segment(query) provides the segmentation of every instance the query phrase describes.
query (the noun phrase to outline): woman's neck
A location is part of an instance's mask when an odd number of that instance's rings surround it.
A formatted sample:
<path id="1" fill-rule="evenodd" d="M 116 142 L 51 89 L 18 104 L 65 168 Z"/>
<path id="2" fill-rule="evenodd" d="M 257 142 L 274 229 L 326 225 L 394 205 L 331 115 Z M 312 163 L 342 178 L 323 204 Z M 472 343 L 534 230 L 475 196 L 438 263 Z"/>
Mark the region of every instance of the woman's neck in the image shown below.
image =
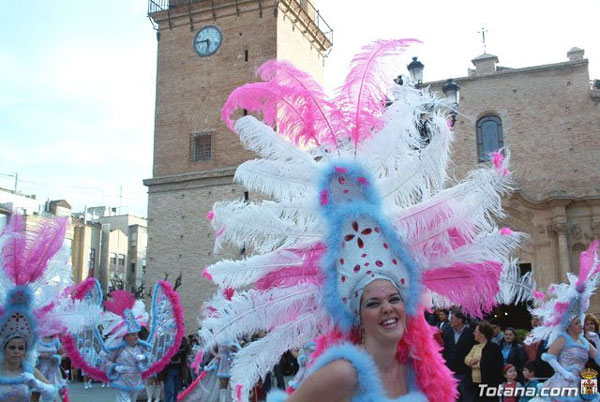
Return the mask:
<path id="1" fill-rule="evenodd" d="M 3 372 L 14 373 L 18 373 L 22 372 L 21 363 L 13 363 L 7 362 L 5 359 L 2 364 L 2 370 Z"/>
<path id="2" fill-rule="evenodd" d="M 397 342 L 388 342 L 384 343 L 373 341 L 369 341 L 368 338 L 362 346 L 373 359 L 381 373 L 387 372 L 394 366 L 399 364 L 396 359 L 397 347 Z"/>
<path id="3" fill-rule="evenodd" d="M 569 331 L 568 333 L 571 338 L 575 341 L 578 341 L 579 339 L 579 334 L 575 334 L 575 333 Z"/>

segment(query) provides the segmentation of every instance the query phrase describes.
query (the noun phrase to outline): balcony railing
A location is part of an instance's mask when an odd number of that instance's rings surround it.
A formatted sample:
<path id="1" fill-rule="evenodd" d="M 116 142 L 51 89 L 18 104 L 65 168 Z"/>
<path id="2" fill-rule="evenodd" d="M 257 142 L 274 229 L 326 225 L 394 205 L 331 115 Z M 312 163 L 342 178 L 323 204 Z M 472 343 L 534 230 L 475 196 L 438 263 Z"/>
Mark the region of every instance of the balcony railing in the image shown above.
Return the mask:
<path id="1" fill-rule="evenodd" d="M 312 37 L 315 42 L 320 46 L 322 50 L 327 50 L 333 45 L 333 31 L 311 2 L 307 0 L 279 0 L 275 2 L 281 5 L 285 12 L 291 13 L 296 23 L 300 22 L 305 29 Z M 214 9 L 233 5 L 237 6 L 241 3 L 248 2 L 243 0 L 148 0 L 148 13 L 150 16 L 154 13 L 166 11 L 174 11 L 178 8 L 185 7 L 189 10 L 192 5 L 204 3 L 206 7 Z"/>

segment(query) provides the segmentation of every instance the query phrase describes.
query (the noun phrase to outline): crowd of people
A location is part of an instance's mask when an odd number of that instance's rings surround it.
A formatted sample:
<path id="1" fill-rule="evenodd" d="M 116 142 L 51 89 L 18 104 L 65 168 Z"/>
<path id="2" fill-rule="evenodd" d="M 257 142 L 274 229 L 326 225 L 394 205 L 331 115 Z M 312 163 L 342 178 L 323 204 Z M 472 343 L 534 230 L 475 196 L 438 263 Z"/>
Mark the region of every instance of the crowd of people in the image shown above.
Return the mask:
<path id="1" fill-rule="evenodd" d="M 443 349 L 443 356 L 447 365 L 455 375 L 459 392 L 458 401 L 498 400 L 498 397 L 486 397 L 483 386 L 510 388 L 522 388 L 523 395 L 503 398 L 500 400 L 508 402 L 526 402 L 534 398 L 526 395 L 528 389 L 537 390 L 538 385 L 553 377 L 555 373 L 553 368 L 542 356 L 550 351 L 557 355 L 561 352 L 558 345 L 550 345 L 544 340 L 533 342 L 527 345 L 523 342 L 530 333 L 526 333 L 521 340 L 515 328 L 508 326 L 502 329 L 498 321 L 494 319 L 478 321 L 466 316 L 458 306 L 450 309 L 438 309 L 432 314 L 427 315 L 429 324 L 439 328 L 441 335 L 438 339 Z M 566 331 L 577 339 L 581 333 L 594 348 L 600 338 L 598 320 L 594 314 L 588 313 L 585 317 L 583 332 L 578 332 L 577 321 L 571 324 Z M 584 367 L 594 369 L 600 373 L 595 357 L 586 352 L 581 359 Z M 539 316 L 532 315 L 531 320 L 531 329 L 538 327 L 542 322 Z M 583 369 L 580 364 L 579 370 Z"/>

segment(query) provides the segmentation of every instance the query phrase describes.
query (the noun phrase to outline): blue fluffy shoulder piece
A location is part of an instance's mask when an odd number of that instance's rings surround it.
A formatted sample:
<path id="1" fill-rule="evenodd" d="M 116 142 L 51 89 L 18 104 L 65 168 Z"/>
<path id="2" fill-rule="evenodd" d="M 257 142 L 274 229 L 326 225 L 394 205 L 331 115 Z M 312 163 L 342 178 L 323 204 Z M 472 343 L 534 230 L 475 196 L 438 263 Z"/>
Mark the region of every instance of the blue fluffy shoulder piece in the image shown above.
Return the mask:
<path id="1" fill-rule="evenodd" d="M 309 375 L 317 371 L 333 361 L 342 359 L 351 363 L 357 372 L 357 377 L 358 389 L 355 397 L 361 397 L 369 394 L 374 395 L 383 395 L 383 388 L 379 376 L 378 370 L 370 356 L 366 352 L 351 344 L 342 344 L 330 348 L 316 360 L 314 364 L 309 371 Z M 363 399 L 359 399 L 353 398 L 353 401 L 362 401 Z M 368 399 L 364 399 L 366 402 Z"/>
<path id="2" fill-rule="evenodd" d="M 266 402 L 285 402 L 288 396 L 285 391 L 278 390 L 276 390 L 268 393 L 267 397 Z"/>

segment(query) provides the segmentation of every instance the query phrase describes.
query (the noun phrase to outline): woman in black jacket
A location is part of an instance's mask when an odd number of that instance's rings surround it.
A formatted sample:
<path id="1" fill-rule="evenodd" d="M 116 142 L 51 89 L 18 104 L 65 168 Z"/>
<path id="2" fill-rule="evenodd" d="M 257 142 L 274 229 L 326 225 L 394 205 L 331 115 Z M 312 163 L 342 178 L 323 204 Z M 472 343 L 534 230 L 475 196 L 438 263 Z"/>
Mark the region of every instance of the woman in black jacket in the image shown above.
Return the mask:
<path id="1" fill-rule="evenodd" d="M 480 321 L 476 327 L 474 332 L 474 336 L 478 344 L 474 346 L 465 358 L 465 364 L 472 368 L 472 375 L 474 388 L 473 393 L 475 400 L 480 401 L 498 401 L 498 397 L 486 397 L 485 386 L 490 387 L 498 387 L 503 381 L 502 371 L 503 365 L 503 359 L 499 346 L 489 340 L 493 337 L 493 330 L 490 324 L 486 321 Z M 479 395 L 483 392 L 483 395 Z"/>
<path id="2" fill-rule="evenodd" d="M 522 372 L 523 365 L 527 359 L 523 346 L 519 342 L 517 334 L 514 328 L 508 326 L 504 331 L 504 340 L 499 344 L 503 359 L 503 366 L 507 364 L 512 364 L 517 370 L 519 382 L 523 383 Z"/>

